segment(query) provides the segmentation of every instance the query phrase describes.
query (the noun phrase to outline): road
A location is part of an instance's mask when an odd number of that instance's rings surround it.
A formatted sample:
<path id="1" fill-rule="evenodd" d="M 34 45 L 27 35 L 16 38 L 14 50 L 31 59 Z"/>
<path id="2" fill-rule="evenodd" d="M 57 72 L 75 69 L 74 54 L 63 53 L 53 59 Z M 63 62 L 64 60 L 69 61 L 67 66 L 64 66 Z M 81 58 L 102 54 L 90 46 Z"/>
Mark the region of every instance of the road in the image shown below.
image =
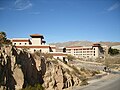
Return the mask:
<path id="1" fill-rule="evenodd" d="M 76 88 L 77 89 L 72 89 L 75 90 L 120 90 L 120 74 L 111 74 L 109 75 L 108 75 L 104 77 L 103 78 L 98 80 L 97 82 L 97 80 L 92 82 L 92 80 L 89 85 Z"/>

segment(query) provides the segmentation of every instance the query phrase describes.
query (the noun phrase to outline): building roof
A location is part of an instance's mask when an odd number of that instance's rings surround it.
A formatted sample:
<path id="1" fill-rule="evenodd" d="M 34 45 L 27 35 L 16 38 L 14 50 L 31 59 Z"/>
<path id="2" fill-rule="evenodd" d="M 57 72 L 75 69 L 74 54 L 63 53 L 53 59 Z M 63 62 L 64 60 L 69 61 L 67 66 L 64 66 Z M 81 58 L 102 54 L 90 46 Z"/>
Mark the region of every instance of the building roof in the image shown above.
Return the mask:
<path id="1" fill-rule="evenodd" d="M 42 43 L 46 43 L 46 41 L 42 41 Z"/>
<path id="2" fill-rule="evenodd" d="M 29 36 L 34 37 L 42 37 L 40 38 L 44 39 L 43 35 L 39 34 L 32 34 Z"/>
<path id="3" fill-rule="evenodd" d="M 84 47 L 82 46 L 70 46 L 68 47 L 65 48 L 75 48 Z"/>
<path id="4" fill-rule="evenodd" d="M 13 42 L 29 42 L 29 39 L 27 38 L 14 38 L 10 40 Z"/>
<path id="5" fill-rule="evenodd" d="M 51 46 L 47 45 L 42 46 L 44 45 L 42 45 L 40 46 L 16 46 L 16 48 L 48 48 Z M 55 49 L 55 47 L 51 47 L 53 49 Z"/>
<path id="6" fill-rule="evenodd" d="M 99 47 L 102 46 L 98 43 L 96 43 L 91 46 L 95 47 Z"/>
<path id="7" fill-rule="evenodd" d="M 29 42 L 29 40 L 24 40 L 20 39 L 22 40 L 12 40 L 12 42 Z"/>

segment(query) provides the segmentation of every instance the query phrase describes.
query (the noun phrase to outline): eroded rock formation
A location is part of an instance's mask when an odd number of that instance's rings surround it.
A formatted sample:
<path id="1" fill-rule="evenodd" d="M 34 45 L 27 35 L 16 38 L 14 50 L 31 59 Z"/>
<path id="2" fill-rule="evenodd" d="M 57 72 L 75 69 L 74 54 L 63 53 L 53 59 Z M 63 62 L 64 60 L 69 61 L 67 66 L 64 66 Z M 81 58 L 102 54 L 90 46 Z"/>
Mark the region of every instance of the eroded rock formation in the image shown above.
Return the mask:
<path id="1" fill-rule="evenodd" d="M 11 90 L 18 90 L 24 88 L 29 85 L 33 86 L 38 83 L 43 85 L 43 87 L 47 90 L 62 90 L 62 89 L 71 87 L 76 86 L 81 84 L 80 75 L 75 72 L 73 72 L 72 73 L 73 69 L 67 69 L 69 67 L 68 65 L 66 69 L 63 64 L 62 66 L 61 64 L 63 63 L 58 63 L 58 61 L 45 60 L 41 55 L 31 54 L 27 52 L 24 50 L 18 50 L 14 47 L 10 46 L 5 46 L 0 48 L 0 85 L 2 89 Z"/>
<path id="2" fill-rule="evenodd" d="M 1 86 L 6 89 L 8 90 L 12 90 L 24 88 L 28 85 L 34 86 L 37 82 L 38 83 L 42 84 L 43 82 L 41 71 L 37 69 L 36 62 L 39 62 L 35 60 L 31 54 L 26 52 L 23 50 L 20 51 L 15 48 L 11 46 L 5 46 L 0 48 L 0 86 Z"/>

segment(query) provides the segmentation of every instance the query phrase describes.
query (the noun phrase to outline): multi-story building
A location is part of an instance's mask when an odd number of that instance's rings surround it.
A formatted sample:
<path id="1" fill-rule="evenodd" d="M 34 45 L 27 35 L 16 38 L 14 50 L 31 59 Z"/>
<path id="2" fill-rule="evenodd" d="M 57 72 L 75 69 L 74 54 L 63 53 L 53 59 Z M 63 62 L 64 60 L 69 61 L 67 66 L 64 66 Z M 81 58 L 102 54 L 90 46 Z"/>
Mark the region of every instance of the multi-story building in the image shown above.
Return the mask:
<path id="1" fill-rule="evenodd" d="M 29 36 L 32 38 L 14 38 L 10 41 L 12 41 L 12 45 L 16 46 L 16 48 L 20 49 L 25 48 L 23 49 L 27 49 L 32 53 L 39 50 L 40 51 L 44 53 L 48 53 L 52 54 L 54 58 L 56 58 L 65 59 L 65 58 L 67 55 L 68 54 L 72 55 L 78 58 L 87 58 L 85 59 L 92 58 L 99 58 L 104 57 L 104 51 L 100 44 L 94 44 L 91 46 L 77 46 L 63 47 L 59 47 L 59 50 L 58 48 L 57 50 L 55 45 L 47 45 L 45 40 L 44 42 L 44 38 L 43 35 L 37 34 L 33 34 Z"/>
<path id="2" fill-rule="evenodd" d="M 75 46 L 65 47 L 63 48 L 62 46 L 62 51 L 67 53 L 68 54 L 72 55 L 78 58 L 87 58 L 85 59 L 94 58 L 100 58 L 104 57 L 104 51 L 100 44 L 94 44 L 91 46 Z M 60 50 L 58 51 L 61 51 L 61 47 Z"/>
<path id="3" fill-rule="evenodd" d="M 37 34 L 33 34 L 29 36 L 31 36 L 31 38 L 30 39 L 26 38 L 13 38 L 12 40 L 12 44 L 16 46 L 17 48 L 22 49 L 20 48 L 25 48 L 32 52 L 39 50 L 43 52 L 55 52 L 56 51 L 56 47 L 53 45 L 48 45 L 44 44 L 47 42 L 42 39 L 44 39 L 43 35 Z"/>
<path id="4" fill-rule="evenodd" d="M 52 54 L 54 58 L 58 58 L 62 59 L 66 57 L 66 54 L 65 54 L 61 52 L 56 52 L 56 48 L 55 45 L 47 45 L 45 40 L 44 42 L 44 38 L 43 35 L 37 34 L 33 34 L 29 36 L 32 38 L 15 38 L 11 39 L 12 43 L 12 46 L 13 44 L 16 48 L 21 49 L 27 49 L 32 53 L 36 51 L 41 51 L 43 53 L 48 53 Z"/>

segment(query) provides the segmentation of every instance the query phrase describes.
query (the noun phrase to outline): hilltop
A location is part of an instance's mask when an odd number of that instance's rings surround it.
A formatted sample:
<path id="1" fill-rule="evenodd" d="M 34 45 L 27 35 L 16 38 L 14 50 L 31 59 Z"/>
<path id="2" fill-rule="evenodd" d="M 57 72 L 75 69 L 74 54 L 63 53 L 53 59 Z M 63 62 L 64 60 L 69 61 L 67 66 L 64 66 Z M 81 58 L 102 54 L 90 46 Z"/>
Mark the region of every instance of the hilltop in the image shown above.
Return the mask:
<path id="1" fill-rule="evenodd" d="M 93 44 L 94 43 L 100 43 L 102 45 L 106 45 L 111 47 L 112 46 L 120 45 L 120 42 L 108 42 L 110 41 L 106 42 L 102 42 L 104 41 L 97 42 L 85 41 L 69 41 L 65 42 L 61 42 L 55 43 L 50 43 L 50 44 L 58 46 L 56 47 L 60 47 L 73 46 L 89 46 Z"/>

